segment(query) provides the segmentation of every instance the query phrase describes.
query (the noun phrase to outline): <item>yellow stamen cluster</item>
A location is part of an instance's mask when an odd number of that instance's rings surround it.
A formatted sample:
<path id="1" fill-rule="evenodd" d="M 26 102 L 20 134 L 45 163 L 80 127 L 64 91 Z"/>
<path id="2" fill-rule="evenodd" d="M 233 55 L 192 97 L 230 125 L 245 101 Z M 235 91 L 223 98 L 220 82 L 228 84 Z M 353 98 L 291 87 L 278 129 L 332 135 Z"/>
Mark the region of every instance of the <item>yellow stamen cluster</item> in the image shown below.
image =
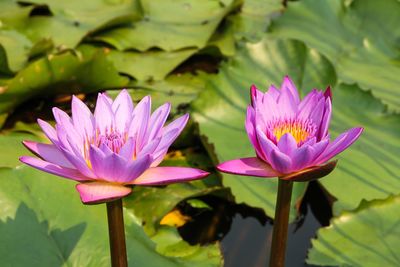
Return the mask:
<path id="1" fill-rule="evenodd" d="M 279 141 L 281 137 L 287 133 L 289 133 L 293 136 L 297 143 L 298 144 L 305 141 L 309 136 L 311 132 L 307 131 L 307 126 L 300 122 L 296 121 L 286 121 L 284 122 L 278 123 L 273 129 L 273 133 L 276 138 L 277 143 Z"/>

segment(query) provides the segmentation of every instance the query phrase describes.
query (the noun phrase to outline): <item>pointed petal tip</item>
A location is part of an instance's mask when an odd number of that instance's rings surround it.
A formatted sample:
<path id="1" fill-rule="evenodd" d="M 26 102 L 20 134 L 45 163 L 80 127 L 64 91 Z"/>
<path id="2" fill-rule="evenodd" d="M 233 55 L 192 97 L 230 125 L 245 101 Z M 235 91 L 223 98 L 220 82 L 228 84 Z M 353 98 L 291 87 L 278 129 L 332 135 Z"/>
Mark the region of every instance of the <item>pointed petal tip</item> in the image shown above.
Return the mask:
<path id="1" fill-rule="evenodd" d="M 256 98 L 257 98 L 257 93 L 258 89 L 257 88 L 253 83 L 250 88 L 250 95 L 251 105 L 254 106 Z"/>
<path id="2" fill-rule="evenodd" d="M 330 98 L 332 101 L 332 95 L 331 86 L 328 86 L 325 91 L 324 93 L 324 97 L 326 98 Z"/>

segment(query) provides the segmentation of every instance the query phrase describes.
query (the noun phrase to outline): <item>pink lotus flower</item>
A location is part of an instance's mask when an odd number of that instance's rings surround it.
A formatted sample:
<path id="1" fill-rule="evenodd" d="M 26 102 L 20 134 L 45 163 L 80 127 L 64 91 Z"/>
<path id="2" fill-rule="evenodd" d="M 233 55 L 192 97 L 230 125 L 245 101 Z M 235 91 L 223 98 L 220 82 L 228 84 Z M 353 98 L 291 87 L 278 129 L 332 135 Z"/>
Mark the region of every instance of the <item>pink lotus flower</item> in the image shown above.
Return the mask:
<path id="1" fill-rule="evenodd" d="M 163 159 L 169 147 L 182 131 L 189 118 L 187 114 L 164 126 L 170 111 L 170 104 L 166 103 L 157 109 L 151 115 L 151 100 L 149 96 L 143 98 L 134 109 L 130 95 L 123 89 L 114 101 L 105 94 L 99 93 L 94 115 L 90 111 L 86 105 L 76 97 L 72 97 L 72 118 L 58 108 L 53 108 L 53 112 L 56 122 L 55 129 L 46 122 L 39 119 L 38 123 L 52 144 L 45 144 L 27 141 L 23 142 L 26 147 L 40 158 L 24 156 L 19 159 L 24 163 L 43 171 L 80 182 L 76 187 L 83 203 L 88 204 L 107 202 L 123 197 L 131 193 L 131 185 L 160 185 L 202 178 L 209 174 L 199 169 L 180 167 L 157 167 Z"/>
<path id="2" fill-rule="evenodd" d="M 265 177 L 279 177 L 286 180 L 303 181 L 316 179 L 326 175 L 334 169 L 336 161 L 327 162 L 333 157 L 347 148 L 359 137 L 363 129 L 359 127 L 350 129 L 337 137 L 334 141 L 330 140 L 328 129 L 331 116 L 331 91 L 329 86 L 324 93 L 314 89 L 301 101 L 297 90 L 289 77 L 285 77 L 280 90 L 272 85 L 266 93 L 261 92 L 253 85 L 251 89 L 251 97 L 252 103 L 248 106 L 245 127 L 250 140 L 255 149 L 257 157 L 236 159 L 222 163 L 216 168 L 223 172 L 242 175 Z"/>

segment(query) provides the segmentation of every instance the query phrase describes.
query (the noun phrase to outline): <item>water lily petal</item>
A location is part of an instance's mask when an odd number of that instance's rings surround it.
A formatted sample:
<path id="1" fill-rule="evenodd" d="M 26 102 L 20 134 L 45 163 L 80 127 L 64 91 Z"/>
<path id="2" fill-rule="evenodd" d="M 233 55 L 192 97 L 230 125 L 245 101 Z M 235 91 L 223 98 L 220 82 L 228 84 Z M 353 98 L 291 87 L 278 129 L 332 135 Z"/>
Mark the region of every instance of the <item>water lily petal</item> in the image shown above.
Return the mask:
<path id="1" fill-rule="evenodd" d="M 325 101 L 325 106 L 323 118 L 320 125 L 319 130 L 318 136 L 319 140 L 323 139 L 328 133 L 328 129 L 330 122 L 332 111 L 331 99 L 329 98 L 328 97 Z"/>
<path id="2" fill-rule="evenodd" d="M 131 137 L 129 137 L 125 144 L 122 147 L 119 152 L 119 155 L 123 157 L 128 160 L 132 160 L 135 155 L 135 139 Z M 108 150 L 109 150 L 112 152 L 109 148 Z"/>
<path id="3" fill-rule="evenodd" d="M 81 136 L 83 138 L 90 138 L 94 135 L 95 125 L 94 119 L 93 115 L 89 109 L 80 99 L 75 96 L 72 96 L 71 111 L 72 109 L 72 119 L 74 127 Z"/>
<path id="4" fill-rule="evenodd" d="M 270 86 L 267 92 L 265 93 L 268 94 L 269 94 L 276 102 L 278 98 L 281 93 L 281 91 L 277 89 L 274 85 L 270 85 Z"/>
<path id="5" fill-rule="evenodd" d="M 260 91 L 257 88 L 253 83 L 250 88 L 250 96 L 251 102 L 253 107 L 256 106 L 260 105 L 262 103 L 262 99 L 264 94 Z"/>
<path id="6" fill-rule="evenodd" d="M 355 128 L 352 128 L 338 136 L 333 142 L 328 145 L 324 152 L 316 159 L 316 163 L 319 164 L 323 163 L 327 161 L 335 156 L 347 148 L 355 141 L 356 141 L 361 134 L 364 128 L 358 127 Z"/>
<path id="7" fill-rule="evenodd" d="M 255 113 L 253 108 L 249 105 L 247 109 L 247 113 L 245 122 L 245 126 L 247 134 L 251 143 L 255 149 L 257 153 L 258 154 L 262 153 L 261 150 L 260 146 L 258 142 L 255 128 L 254 124 L 255 120 Z"/>
<path id="8" fill-rule="evenodd" d="M 111 182 L 118 182 L 124 174 L 128 164 L 127 160 L 117 154 L 113 153 L 109 155 L 105 155 L 100 149 L 93 145 L 91 145 L 89 151 L 90 161 L 92 169 L 94 173 L 99 179 Z"/>
<path id="9" fill-rule="evenodd" d="M 289 76 L 285 76 L 283 80 L 283 82 L 281 86 L 281 94 L 286 91 L 290 93 L 296 105 L 299 104 L 300 100 L 300 99 L 297 88 L 296 87 L 292 81 Z"/>
<path id="10" fill-rule="evenodd" d="M 50 141 L 56 145 L 59 145 L 59 142 L 56 130 L 48 123 L 47 122 L 40 119 L 37 119 L 37 121 L 42 130 Z"/>
<path id="11" fill-rule="evenodd" d="M 271 165 L 277 172 L 284 173 L 288 173 L 292 172 L 292 168 L 291 170 L 292 165 L 292 161 L 290 157 L 283 153 L 278 150 L 273 149 L 270 155 L 269 161 Z"/>
<path id="12" fill-rule="evenodd" d="M 170 111 L 171 105 L 170 103 L 165 103 L 165 104 L 156 109 L 153 113 L 150 118 L 149 126 L 149 130 L 147 131 L 145 139 L 147 143 L 148 141 L 152 140 L 158 136 L 159 136 L 160 132 L 164 125 L 168 117 Z"/>
<path id="13" fill-rule="evenodd" d="M 85 204 L 96 204 L 101 203 L 108 202 L 124 197 L 128 195 L 132 192 L 131 188 L 123 186 L 124 185 L 113 184 L 101 182 L 93 182 L 89 183 L 82 183 L 77 185 L 76 188 L 80 195 L 81 201 Z"/>
<path id="14" fill-rule="evenodd" d="M 179 129 L 173 129 L 175 130 L 171 130 L 167 133 L 163 135 L 160 141 L 160 142 L 155 150 L 152 154 L 153 158 L 154 159 L 152 164 L 151 167 L 155 167 L 159 165 L 161 162 L 168 150 L 173 141 L 176 139 L 179 133 Z"/>
<path id="15" fill-rule="evenodd" d="M 132 100 L 127 90 L 123 89 L 118 95 L 112 104 L 112 110 L 116 119 L 115 122 L 115 126 L 118 131 L 122 132 L 126 132 L 131 123 L 133 112 L 134 109 Z"/>
<path id="16" fill-rule="evenodd" d="M 133 112 L 133 119 L 129 129 L 129 136 L 136 138 L 136 154 L 141 150 L 145 143 L 144 137 L 148 128 L 151 110 L 151 100 L 149 96 L 146 96 L 138 103 Z"/>
<path id="17" fill-rule="evenodd" d="M 325 109 L 325 100 L 326 99 L 322 98 L 316 104 L 310 114 L 309 117 L 310 120 L 316 124 L 314 125 L 320 126 L 321 124 Z"/>
<path id="18" fill-rule="evenodd" d="M 110 101 L 106 99 L 108 98 L 105 94 L 99 93 L 97 99 L 96 106 L 94 114 L 96 126 L 96 130 L 103 134 L 110 130 L 111 127 L 115 126 L 114 123 L 114 115 L 112 110 Z"/>
<path id="19" fill-rule="evenodd" d="M 304 146 L 294 151 L 294 152 L 291 159 L 292 161 L 292 171 L 297 171 L 309 167 L 312 162 L 313 159 L 315 159 L 315 151 L 312 146 Z"/>
<path id="20" fill-rule="evenodd" d="M 36 158 L 28 156 L 23 156 L 19 158 L 20 161 L 30 166 L 45 172 L 77 181 L 86 181 L 91 179 L 81 174 L 78 170 L 70 168 L 62 167 L 58 165 Z"/>
<path id="21" fill-rule="evenodd" d="M 280 139 L 277 145 L 277 146 L 281 152 L 282 152 L 290 157 L 292 155 L 293 151 L 297 149 L 297 143 L 295 139 L 290 133 L 285 133 Z"/>
<path id="22" fill-rule="evenodd" d="M 262 152 L 263 156 L 262 159 L 270 163 L 269 160 L 271 157 L 271 152 L 274 150 L 279 150 L 279 149 L 272 141 L 267 138 L 265 134 L 261 129 L 261 128 L 257 126 L 256 132 Z"/>
<path id="23" fill-rule="evenodd" d="M 153 158 L 149 155 L 145 155 L 144 157 L 138 158 L 134 161 L 129 164 L 125 169 L 123 174 L 121 175 L 117 181 L 121 183 L 129 183 L 133 180 L 140 176 L 149 168 L 153 161 Z"/>
<path id="24" fill-rule="evenodd" d="M 55 145 L 50 144 L 46 144 L 29 141 L 22 141 L 23 145 L 27 148 L 33 153 L 40 157 L 44 160 L 48 162 L 53 163 L 62 167 L 71 168 L 75 168 Z"/>
<path id="25" fill-rule="evenodd" d="M 141 157 L 147 154 L 154 154 L 156 150 L 160 145 L 160 143 L 162 139 L 162 137 L 158 137 L 145 145 L 141 151 L 137 155 L 137 157 Z M 169 145 L 166 145 L 166 150 L 168 149 Z M 157 156 L 156 154 L 155 156 Z"/>
<path id="26" fill-rule="evenodd" d="M 309 118 L 311 113 L 315 108 L 317 104 L 322 97 L 321 93 L 319 92 L 315 89 L 313 89 L 300 103 L 298 108 L 298 112 L 297 116 L 302 119 L 305 120 Z"/>
<path id="27" fill-rule="evenodd" d="M 268 177 L 276 177 L 281 175 L 273 169 L 270 165 L 256 157 L 252 157 L 250 158 L 243 158 L 227 161 L 220 164 L 217 167 L 218 170 L 226 173 L 243 175 L 247 176 Z"/>
<path id="28" fill-rule="evenodd" d="M 153 167 L 155 168 L 150 168 L 146 170 L 143 174 L 136 179 L 131 182 L 131 184 L 142 185 L 161 185 L 179 182 L 189 181 L 202 178 L 210 174 L 209 173 L 198 169 L 193 168 L 181 167 Z"/>
<path id="29" fill-rule="evenodd" d="M 285 89 L 288 87 L 282 87 L 281 93 L 278 98 L 277 100 L 277 104 L 280 108 L 278 110 L 281 115 L 282 116 L 288 118 L 293 117 L 297 112 L 298 107 L 294 97 L 290 91 L 289 89 Z"/>
<path id="30" fill-rule="evenodd" d="M 85 176 L 88 177 L 92 178 L 96 178 L 96 176 L 91 169 L 90 169 L 85 160 L 83 157 L 70 152 L 70 151 L 64 148 L 60 148 L 63 154 L 74 167 L 81 173 Z"/>

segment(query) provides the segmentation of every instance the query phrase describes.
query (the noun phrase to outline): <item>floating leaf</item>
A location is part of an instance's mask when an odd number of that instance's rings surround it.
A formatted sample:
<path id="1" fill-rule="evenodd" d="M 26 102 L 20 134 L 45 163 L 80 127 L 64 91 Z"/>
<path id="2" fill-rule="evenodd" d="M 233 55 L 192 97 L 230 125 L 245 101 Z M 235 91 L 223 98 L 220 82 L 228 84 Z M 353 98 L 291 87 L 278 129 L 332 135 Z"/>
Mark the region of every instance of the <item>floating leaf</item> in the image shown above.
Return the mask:
<path id="1" fill-rule="evenodd" d="M 188 106 L 189 103 L 195 99 L 201 90 L 203 90 L 205 85 L 204 80 L 194 75 L 188 74 L 174 74 L 168 76 L 165 80 L 157 81 L 144 81 L 132 83 L 132 87 L 137 88 L 129 91 L 129 92 L 134 101 L 138 101 L 147 95 L 151 95 L 152 99 L 152 106 L 159 106 L 167 102 L 171 103 L 173 109 Z M 108 94 L 113 97 L 117 95 L 117 91 L 109 90 Z"/>
<path id="2" fill-rule="evenodd" d="M 63 49 L 68 48 L 75 48 L 82 39 L 89 33 L 102 29 L 120 24 L 126 23 L 141 17 L 138 5 L 138 1 L 133 0 L 113 1 L 104 1 L 100 0 L 88 1 L 83 2 L 78 0 L 62 1 L 55 1 L 47 0 L 41 1 L 31 0 L 24 3 L 31 4 L 35 7 L 39 5 L 47 5 L 51 14 L 44 16 L 31 16 L 24 21 L 30 27 L 18 27 L 17 29 L 26 35 L 35 43 L 45 39 L 51 39 L 56 46 Z"/>
<path id="3" fill-rule="evenodd" d="M 37 96 L 42 94 L 53 95 L 64 93 L 93 92 L 107 88 L 120 88 L 128 83 L 128 79 L 120 76 L 114 67 L 105 57 L 104 52 L 100 51 L 86 58 L 83 50 L 83 56 L 69 51 L 58 55 L 50 55 L 40 59 L 32 63 L 26 68 L 21 71 L 13 78 L 5 82 L 1 85 L 3 93 L 0 96 L 0 113 L 8 112 L 18 105 L 32 97 Z"/>
<path id="4" fill-rule="evenodd" d="M 94 39 L 103 41 L 108 43 L 120 50 L 134 49 L 144 51 L 155 47 L 160 48 L 166 51 L 171 51 L 189 47 L 203 48 L 223 18 L 236 4 L 235 0 L 218 1 L 210 0 L 204 1 L 188 0 L 184 1 L 148 0 L 142 0 L 143 20 L 135 22 L 131 26 L 121 27 L 96 35 Z"/>
<path id="5" fill-rule="evenodd" d="M 398 214 L 400 214 L 400 196 L 396 196 L 380 201 L 364 202 L 359 209 L 353 212 L 346 212 L 332 220 L 331 226 L 318 230 L 318 238 L 312 241 L 312 249 L 309 251 L 307 263 L 326 266 L 361 266 L 365 267 L 384 266 L 391 266 L 395 267 L 400 266 L 400 259 L 398 253 L 398 249 L 400 246 L 400 220 Z"/>
<path id="6" fill-rule="evenodd" d="M 0 231 L 1 237 L 0 254 L 4 266 L 39 266 L 43 267 L 64 266 L 91 266 L 96 267 L 109 266 L 108 232 L 105 205 L 84 206 L 80 201 L 78 193 L 74 190 L 74 182 L 44 173 L 25 166 L 14 168 L 0 168 L 0 196 L 2 207 L 0 211 Z M 214 246 L 205 248 L 206 253 L 201 252 L 204 248 L 197 248 L 197 253 L 192 256 L 182 257 L 178 255 L 168 257 L 158 254 L 155 250 L 157 245 L 147 237 L 130 212 L 128 210 L 125 217 L 129 266 L 165 266 L 169 267 L 182 266 L 190 266 L 193 262 L 199 266 L 219 266 L 216 259 L 220 258 L 218 248 Z M 177 237 L 164 239 L 169 244 L 177 241 Z"/>
<path id="7" fill-rule="evenodd" d="M 283 8 L 281 0 L 244 0 L 240 12 L 236 15 L 229 18 L 233 22 L 234 26 L 234 30 L 236 38 L 240 39 L 244 39 L 251 42 L 256 42 L 262 39 L 273 16 L 277 16 Z"/>
<path id="8" fill-rule="evenodd" d="M 180 64 L 196 52 L 198 49 L 187 49 L 171 52 L 160 51 L 134 52 L 121 52 L 117 50 L 110 50 L 107 58 L 112 61 L 119 72 L 130 75 L 139 81 L 162 80 L 173 70 Z"/>
<path id="9" fill-rule="evenodd" d="M 393 110 L 400 110 L 400 94 L 398 88 L 400 81 L 400 60 L 399 56 L 400 20 L 400 2 L 396 0 L 386 0 L 382 1 L 366 0 L 342 1 L 332 0 L 323 1 L 315 0 L 305 0 L 296 2 L 290 2 L 287 11 L 280 17 L 273 22 L 271 30 L 276 36 L 301 40 L 327 57 L 333 64 L 340 80 L 346 83 L 358 83 L 360 87 L 366 90 L 372 90 L 373 94 L 384 101 Z"/>
<path id="10" fill-rule="evenodd" d="M 27 61 L 29 52 L 32 46 L 31 41 L 23 35 L 16 31 L 12 30 L 0 30 L 0 74 L 10 74 L 18 70 L 24 66 Z"/>

